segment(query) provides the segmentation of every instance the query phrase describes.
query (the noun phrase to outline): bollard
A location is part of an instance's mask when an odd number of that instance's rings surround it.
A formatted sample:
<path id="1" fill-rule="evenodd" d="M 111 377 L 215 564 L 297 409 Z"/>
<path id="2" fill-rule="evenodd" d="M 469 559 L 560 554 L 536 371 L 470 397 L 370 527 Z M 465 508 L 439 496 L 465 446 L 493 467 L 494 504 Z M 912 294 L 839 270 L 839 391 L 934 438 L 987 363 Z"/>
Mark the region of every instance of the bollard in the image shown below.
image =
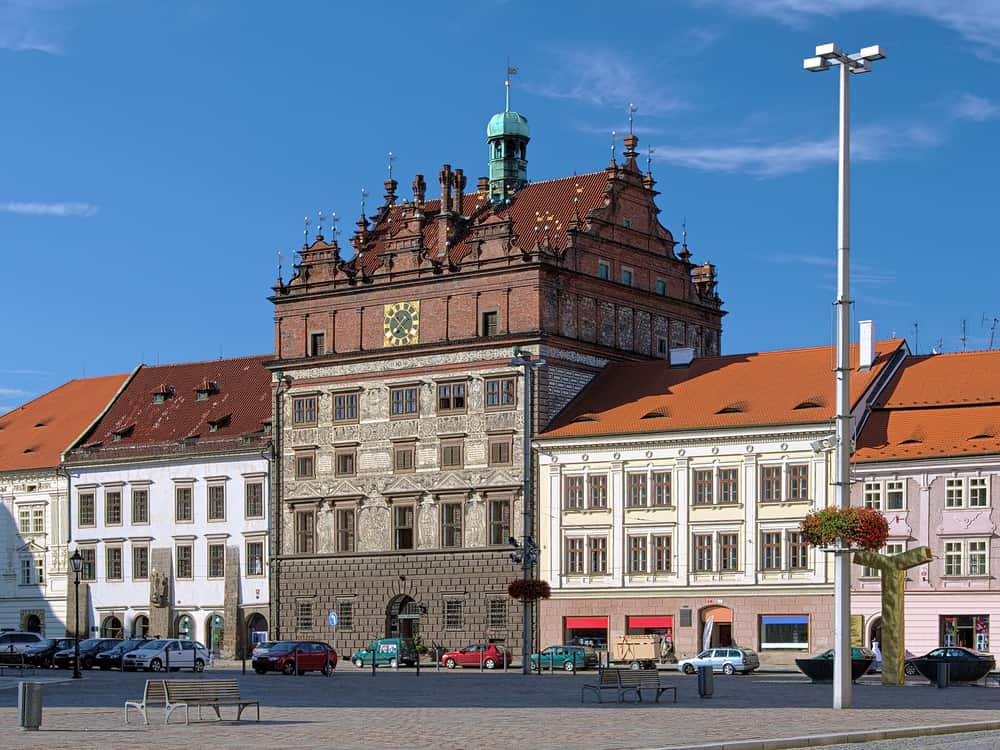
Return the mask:
<path id="1" fill-rule="evenodd" d="M 20 731 L 37 731 L 42 721 L 42 685 L 38 683 L 18 681 L 18 719 Z"/>
<path id="2" fill-rule="evenodd" d="M 950 663 L 944 662 L 939 662 L 937 665 L 936 680 L 936 686 L 939 688 L 945 688 L 949 686 L 950 682 Z"/>
<path id="3" fill-rule="evenodd" d="M 372 676 L 374 677 L 376 673 L 376 652 L 374 648 L 371 650 L 372 658 Z"/>
<path id="4" fill-rule="evenodd" d="M 484 672 L 484 652 L 480 650 L 479 654 L 480 668 L 480 672 Z"/>
<path id="5" fill-rule="evenodd" d="M 419 677 L 420 673 L 420 668 L 421 656 L 419 652 L 418 652 L 415 665 L 416 669 L 416 676 Z"/>
<path id="6" fill-rule="evenodd" d="M 714 674 L 711 666 L 706 665 L 698 667 L 698 691 L 701 698 L 711 697 L 714 693 Z"/>
<path id="7" fill-rule="evenodd" d="M 571 672 L 575 677 L 576 673 L 576 665 L 575 656 L 572 662 Z"/>

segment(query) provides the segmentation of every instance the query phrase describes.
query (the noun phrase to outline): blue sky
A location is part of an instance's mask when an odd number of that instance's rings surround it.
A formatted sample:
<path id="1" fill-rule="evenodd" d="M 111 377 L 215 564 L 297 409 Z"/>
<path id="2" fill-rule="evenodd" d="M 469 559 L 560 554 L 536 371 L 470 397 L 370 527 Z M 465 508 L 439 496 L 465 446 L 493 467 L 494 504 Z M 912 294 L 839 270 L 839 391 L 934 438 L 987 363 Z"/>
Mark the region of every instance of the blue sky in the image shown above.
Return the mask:
<path id="1" fill-rule="evenodd" d="M 137 364 L 203 359 L 272 351 L 270 291 L 278 249 L 288 257 L 302 242 L 303 216 L 336 210 L 346 236 L 357 217 L 362 186 L 380 203 L 387 151 L 393 151 L 403 195 L 417 171 L 431 178 L 445 161 L 474 178 L 487 172 L 484 124 L 503 104 L 504 59 L 519 67 L 511 103 L 530 119 L 529 177 L 538 180 L 604 168 L 609 158 L 610 130 L 625 130 L 627 104 L 634 101 L 641 150 L 652 145 L 662 222 L 678 235 L 685 217 L 694 261 L 716 262 L 727 311 L 722 347 L 726 353 L 831 343 L 835 278 L 837 74 L 806 74 L 801 62 L 820 43 L 835 41 L 850 51 L 877 42 L 890 53 L 869 75 L 852 77 L 854 151 L 852 236 L 855 319 L 875 318 L 879 336 L 904 335 L 917 349 L 961 350 L 961 322 L 966 319 L 969 349 L 988 347 L 993 317 L 999 317 L 996 174 L 1000 171 L 1000 2 L 993 0 L 672 0 L 668 2 L 519 2 L 355 3 L 212 0 L 0 0 L 0 247 L 2 258 L 0 413 L 73 377 L 127 371 Z"/>

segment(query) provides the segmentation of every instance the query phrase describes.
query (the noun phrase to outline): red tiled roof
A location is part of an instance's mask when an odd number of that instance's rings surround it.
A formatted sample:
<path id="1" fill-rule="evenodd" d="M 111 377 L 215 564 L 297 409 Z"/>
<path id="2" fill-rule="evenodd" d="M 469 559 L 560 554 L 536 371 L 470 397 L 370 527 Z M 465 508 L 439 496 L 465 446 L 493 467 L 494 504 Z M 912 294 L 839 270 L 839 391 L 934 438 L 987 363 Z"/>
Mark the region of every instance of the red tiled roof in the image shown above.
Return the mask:
<path id="1" fill-rule="evenodd" d="M 273 357 L 269 355 L 180 364 L 141 367 L 115 404 L 71 454 L 71 460 L 141 454 L 146 450 L 155 454 L 186 440 L 197 439 L 191 450 L 209 452 L 240 444 L 244 435 L 259 435 L 271 418 L 271 376 L 262 363 Z M 199 400 L 197 390 L 207 381 L 217 387 L 206 399 Z M 165 394 L 166 398 L 160 403 L 154 403 L 154 394 Z"/>
<path id="2" fill-rule="evenodd" d="M 61 455 L 103 411 L 129 376 L 120 374 L 100 377 L 73 380 L 5 414 L 0 417 L 0 471 L 16 471 L 54 467 L 60 465 Z"/>
<path id="3" fill-rule="evenodd" d="M 699 358 L 686 367 L 671 367 L 663 360 L 610 364 L 554 421 L 541 438 L 650 433 L 767 425 L 815 423 L 832 420 L 835 408 L 834 353 L 831 347 L 813 348 Z M 877 360 L 868 371 L 851 371 L 851 395 L 856 402 L 904 343 L 899 339 L 876 343 Z M 853 361 L 857 361 L 857 347 L 853 347 Z"/>
<path id="4" fill-rule="evenodd" d="M 880 396 L 875 409 L 861 433 L 853 460 L 857 462 L 869 462 L 918 458 L 951 457 L 1000 453 L 1000 350 L 909 357 Z"/>

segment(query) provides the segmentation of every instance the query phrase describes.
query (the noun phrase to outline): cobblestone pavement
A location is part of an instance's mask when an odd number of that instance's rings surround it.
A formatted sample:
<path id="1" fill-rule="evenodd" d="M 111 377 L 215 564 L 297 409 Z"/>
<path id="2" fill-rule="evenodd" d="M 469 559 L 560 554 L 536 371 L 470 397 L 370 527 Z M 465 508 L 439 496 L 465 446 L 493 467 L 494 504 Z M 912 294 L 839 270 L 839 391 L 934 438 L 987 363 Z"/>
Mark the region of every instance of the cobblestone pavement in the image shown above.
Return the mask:
<path id="1" fill-rule="evenodd" d="M 262 701 L 261 722 L 217 722 L 209 709 L 203 721 L 162 726 L 163 709 L 151 710 L 152 726 L 123 722 L 123 700 L 140 698 L 147 674 L 87 672 L 83 680 L 71 680 L 66 673 L 44 672 L 44 719 L 39 732 L 17 732 L 15 680 L 0 680 L 0 727 L 4 727 L 4 747 L 43 748 L 179 747 L 208 746 L 221 750 L 296 746 L 306 748 L 415 748 L 435 750 L 474 748 L 579 748 L 583 750 L 657 748 L 704 743 L 998 720 L 1000 689 L 966 685 L 940 690 L 921 680 L 899 688 L 886 688 L 867 676 L 854 688 L 854 709 L 839 711 L 830 710 L 831 686 L 811 684 L 797 674 L 759 674 L 748 677 L 716 675 L 714 697 L 699 699 L 696 678 L 664 672 L 664 683 L 678 685 L 678 703 L 628 705 L 580 703 L 580 686 L 595 679 L 595 674 L 527 676 L 469 670 L 452 672 L 380 670 L 375 677 L 344 664 L 334 677 L 239 674 L 239 670 L 212 669 L 204 677 L 239 677 L 244 696 Z M 203 676 L 187 673 L 170 678 L 198 679 Z"/>

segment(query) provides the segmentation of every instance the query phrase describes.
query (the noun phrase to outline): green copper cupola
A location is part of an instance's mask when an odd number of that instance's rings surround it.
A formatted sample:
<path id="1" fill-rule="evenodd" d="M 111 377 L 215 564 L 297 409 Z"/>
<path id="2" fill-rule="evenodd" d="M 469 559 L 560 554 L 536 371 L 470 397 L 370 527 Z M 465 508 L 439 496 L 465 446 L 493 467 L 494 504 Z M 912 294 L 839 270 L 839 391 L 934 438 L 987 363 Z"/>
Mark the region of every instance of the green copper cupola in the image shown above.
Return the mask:
<path id="1" fill-rule="evenodd" d="M 496 204 L 508 202 L 512 194 L 527 184 L 527 161 L 526 150 L 530 135 L 527 118 L 520 114 L 510 110 L 509 102 L 510 78 L 505 83 L 507 92 L 505 111 L 494 115 L 490 120 L 487 127 L 487 140 L 489 148 L 490 170 L 489 174 L 490 190 L 490 202 Z"/>

